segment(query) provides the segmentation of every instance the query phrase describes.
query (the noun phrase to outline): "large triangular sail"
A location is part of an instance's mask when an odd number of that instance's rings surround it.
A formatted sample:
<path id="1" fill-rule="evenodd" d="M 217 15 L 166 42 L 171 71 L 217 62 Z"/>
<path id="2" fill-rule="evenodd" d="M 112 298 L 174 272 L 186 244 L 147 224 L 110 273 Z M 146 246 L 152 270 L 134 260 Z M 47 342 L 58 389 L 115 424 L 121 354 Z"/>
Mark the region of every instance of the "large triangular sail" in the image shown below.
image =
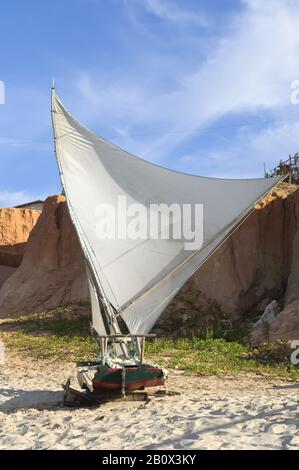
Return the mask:
<path id="1" fill-rule="evenodd" d="M 96 300 L 101 296 L 114 313 L 121 316 L 132 334 L 149 332 L 167 305 L 189 278 L 251 211 L 258 200 L 279 182 L 280 178 L 258 179 L 222 179 L 194 176 L 173 171 L 145 161 L 123 150 L 91 132 L 70 115 L 53 90 L 52 97 L 52 113 L 56 151 L 61 177 L 71 216 L 77 231 L 91 273 L 89 277 L 95 329 L 105 331 L 104 322 L 94 320 L 101 312 Z M 140 239 L 118 237 L 114 239 L 100 237 L 98 228 L 100 208 L 109 206 L 120 212 L 119 201 L 125 201 L 126 207 L 133 207 L 136 203 L 144 207 L 144 224 L 150 219 L 152 205 L 197 204 L 203 206 L 203 224 L 202 245 L 194 250 L 186 249 L 185 240 L 179 239 L 151 237 Z"/>

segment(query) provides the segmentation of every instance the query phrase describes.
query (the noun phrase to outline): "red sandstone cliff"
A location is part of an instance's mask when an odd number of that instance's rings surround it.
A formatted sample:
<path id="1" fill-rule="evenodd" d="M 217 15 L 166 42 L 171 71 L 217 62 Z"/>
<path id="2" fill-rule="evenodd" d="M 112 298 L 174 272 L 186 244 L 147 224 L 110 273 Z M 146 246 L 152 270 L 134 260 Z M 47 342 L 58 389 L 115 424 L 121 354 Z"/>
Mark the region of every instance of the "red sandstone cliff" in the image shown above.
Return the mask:
<path id="1" fill-rule="evenodd" d="M 25 248 L 27 240 L 35 225 L 40 215 L 39 211 L 25 209 L 5 208 L 0 208 L 0 288 L 6 280 L 15 270 L 21 263 L 23 258 Z"/>
<path id="2" fill-rule="evenodd" d="M 39 211 L 27 209 L 5 208 L 0 208 L 0 246 L 4 245 L 8 246 L 26 242 L 39 217 L 40 213 Z"/>
<path id="3" fill-rule="evenodd" d="M 64 196 L 55 196 L 47 198 L 42 214 L 29 238 L 21 265 L 8 279 L 0 290 L 0 317 L 16 316 L 26 313 L 31 313 L 40 311 L 60 305 L 87 299 L 87 289 L 83 259 L 77 236 L 71 223 Z"/>

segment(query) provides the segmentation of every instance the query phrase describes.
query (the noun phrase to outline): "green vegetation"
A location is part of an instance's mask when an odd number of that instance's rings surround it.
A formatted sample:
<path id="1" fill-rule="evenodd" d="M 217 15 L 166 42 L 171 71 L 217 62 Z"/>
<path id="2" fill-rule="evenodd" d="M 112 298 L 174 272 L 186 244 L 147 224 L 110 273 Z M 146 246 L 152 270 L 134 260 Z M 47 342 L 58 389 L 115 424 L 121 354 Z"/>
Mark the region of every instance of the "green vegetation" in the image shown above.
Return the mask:
<path id="1" fill-rule="evenodd" d="M 287 344 L 279 342 L 272 343 L 268 343 L 262 346 L 255 347 L 235 341 L 228 341 L 224 339 L 217 339 L 211 338 L 202 339 L 194 337 L 187 339 L 159 339 L 153 342 L 147 344 L 147 354 L 155 359 L 162 365 L 170 369 L 176 368 L 181 369 L 189 373 L 201 375 L 211 375 L 215 374 L 219 375 L 230 374 L 232 375 L 249 372 L 276 376 L 282 376 L 292 378 L 299 378 L 299 370 L 290 364 L 290 357 L 291 351 Z"/>
<path id="2" fill-rule="evenodd" d="M 247 373 L 249 372 L 284 377 L 292 379 L 299 378 L 299 369 L 291 365 L 289 360 L 291 352 L 287 344 L 279 342 L 269 343 L 259 347 L 253 347 L 233 338 L 220 338 L 220 330 L 215 332 L 210 330 L 206 332 L 205 338 L 201 337 L 169 339 L 161 338 L 146 342 L 146 358 L 170 369 L 180 369 L 188 373 L 203 375 L 219 374 L 218 375 Z M 36 359 L 48 359 L 59 361 L 93 360 L 97 353 L 97 344 L 90 334 L 88 308 L 80 307 L 64 307 L 51 312 L 6 322 L 0 326 L 0 334 L 8 348 Z"/>
<path id="3" fill-rule="evenodd" d="M 47 359 L 72 362 L 75 361 L 88 360 L 95 357 L 97 353 L 97 345 L 95 340 L 91 336 L 90 331 L 88 309 L 83 307 L 74 308 L 71 306 L 66 306 L 47 313 L 39 314 L 8 321 L 0 326 L 0 334 L 8 348 L 12 349 L 36 359 Z"/>

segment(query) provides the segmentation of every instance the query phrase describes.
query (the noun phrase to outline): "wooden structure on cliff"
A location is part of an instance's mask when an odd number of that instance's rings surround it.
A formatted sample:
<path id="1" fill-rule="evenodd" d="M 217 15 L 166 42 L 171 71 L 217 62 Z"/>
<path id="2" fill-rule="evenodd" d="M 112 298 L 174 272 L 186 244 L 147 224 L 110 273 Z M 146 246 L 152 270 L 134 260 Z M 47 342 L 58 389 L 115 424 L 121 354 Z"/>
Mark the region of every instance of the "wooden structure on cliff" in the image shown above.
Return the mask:
<path id="1" fill-rule="evenodd" d="M 286 161 L 281 160 L 277 166 L 272 170 L 268 172 L 265 171 L 265 177 L 268 178 L 279 176 L 288 175 L 288 182 L 292 184 L 299 184 L 299 151 L 292 156 L 290 154 L 289 157 Z"/>

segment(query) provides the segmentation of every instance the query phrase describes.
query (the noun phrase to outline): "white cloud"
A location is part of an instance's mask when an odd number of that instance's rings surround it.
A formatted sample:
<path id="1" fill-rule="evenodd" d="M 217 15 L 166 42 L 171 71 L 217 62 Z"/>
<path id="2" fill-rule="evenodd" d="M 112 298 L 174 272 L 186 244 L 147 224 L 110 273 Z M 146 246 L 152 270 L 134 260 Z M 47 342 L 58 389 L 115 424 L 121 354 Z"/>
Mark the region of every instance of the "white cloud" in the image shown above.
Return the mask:
<path id="1" fill-rule="evenodd" d="M 254 132 L 249 129 L 241 129 L 235 136 L 233 141 L 214 146 L 212 150 L 204 151 L 196 151 L 185 154 L 177 160 L 176 169 L 181 170 L 187 165 L 191 173 L 197 174 L 204 170 L 204 175 L 225 178 L 263 177 L 264 162 L 268 171 L 277 165 L 280 160 L 287 160 L 288 156 L 298 152 L 299 148 L 298 140 L 299 132 L 299 120 L 281 125 L 279 123 Z"/>
<path id="2" fill-rule="evenodd" d="M 287 159 L 289 154 L 293 155 L 295 153 L 299 151 L 299 121 L 294 121 L 293 123 L 289 123 L 279 126 L 279 125 L 268 128 L 256 135 L 252 140 L 251 144 L 252 152 L 258 155 L 263 156 L 268 168 L 274 168 L 280 159 L 285 160 Z"/>
<path id="3" fill-rule="evenodd" d="M 161 19 L 178 24 L 191 24 L 203 26 L 207 26 L 208 24 L 207 18 L 201 13 L 193 11 L 188 10 L 179 5 L 174 1 L 169 2 L 165 0 L 142 0 L 142 3 L 147 10 Z"/>
<path id="4" fill-rule="evenodd" d="M 169 91 L 161 90 L 151 84 L 147 75 L 134 68 L 130 74 L 124 75 L 105 83 L 93 75 L 84 74 L 76 83 L 88 113 L 81 111 L 81 116 L 86 115 L 92 120 L 99 119 L 104 120 L 107 127 L 125 130 L 119 133 L 120 139 L 117 143 L 146 158 L 164 163 L 165 156 L 177 151 L 178 146 L 190 136 L 189 131 L 193 129 L 198 131 L 215 123 L 218 119 L 238 113 L 258 113 L 265 110 L 273 114 L 273 119 L 290 107 L 290 87 L 293 80 L 299 79 L 299 37 L 298 33 L 299 13 L 296 2 L 292 0 L 243 0 L 244 7 L 241 12 L 231 17 L 226 34 L 204 61 L 194 58 L 192 70 L 187 73 L 184 61 L 177 60 L 176 76 L 176 86 Z M 147 0 L 147 8 L 155 9 L 155 14 L 165 16 L 170 13 L 167 8 L 168 2 L 159 2 Z M 254 134 L 251 134 L 252 150 L 258 150 Z M 158 78 L 161 70 L 152 68 L 150 74 Z M 273 133 L 268 134 L 268 138 L 274 139 L 274 133 L 278 132 L 273 126 Z M 154 54 L 161 55 L 160 59 L 163 63 L 163 52 L 157 50 Z M 243 145 L 249 147 L 251 141 L 243 139 Z M 194 30 L 188 33 L 194 42 Z M 235 166 L 239 165 L 239 160 L 233 160 Z M 175 8 L 171 14 L 175 15 Z"/>

